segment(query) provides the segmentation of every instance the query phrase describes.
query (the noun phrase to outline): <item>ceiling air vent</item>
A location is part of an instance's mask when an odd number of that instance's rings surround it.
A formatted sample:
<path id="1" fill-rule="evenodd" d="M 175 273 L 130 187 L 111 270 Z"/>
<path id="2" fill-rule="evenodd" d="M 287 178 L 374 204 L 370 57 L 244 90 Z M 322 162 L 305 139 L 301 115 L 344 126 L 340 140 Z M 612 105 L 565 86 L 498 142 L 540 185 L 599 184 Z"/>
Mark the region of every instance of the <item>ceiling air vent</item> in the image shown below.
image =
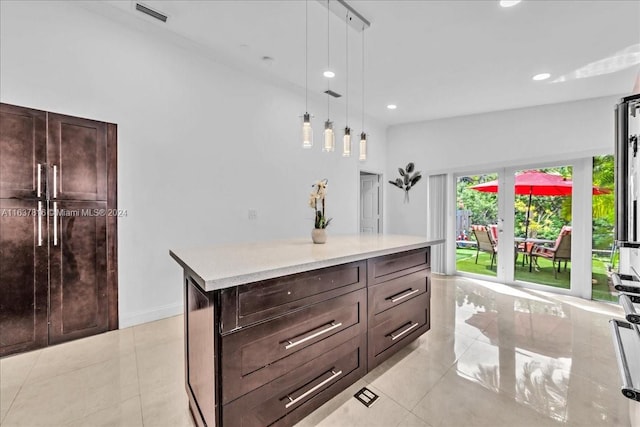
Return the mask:
<path id="1" fill-rule="evenodd" d="M 326 90 L 324 93 L 334 97 L 337 98 L 341 97 L 342 95 L 329 89 L 330 90 Z"/>
<path id="2" fill-rule="evenodd" d="M 146 6 L 140 3 L 136 3 L 136 7 L 135 5 L 136 10 L 141 12 L 154 18 L 166 23 L 168 17 L 165 15 L 157 11 L 153 10 Z"/>

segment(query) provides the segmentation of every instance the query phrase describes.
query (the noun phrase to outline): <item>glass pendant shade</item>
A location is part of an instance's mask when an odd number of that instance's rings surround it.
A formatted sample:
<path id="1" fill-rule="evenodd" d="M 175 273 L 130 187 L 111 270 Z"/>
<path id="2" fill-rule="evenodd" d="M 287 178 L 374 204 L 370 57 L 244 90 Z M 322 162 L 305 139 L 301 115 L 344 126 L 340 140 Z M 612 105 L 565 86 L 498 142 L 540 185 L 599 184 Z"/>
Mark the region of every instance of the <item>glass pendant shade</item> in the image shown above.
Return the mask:
<path id="1" fill-rule="evenodd" d="M 361 133 L 360 141 L 359 160 L 364 162 L 367 158 L 367 138 L 365 132 Z"/>
<path id="2" fill-rule="evenodd" d="M 302 132 L 303 148 L 312 148 L 313 144 L 313 132 L 310 121 L 310 117 L 309 113 L 305 113 L 303 121 Z"/>
<path id="3" fill-rule="evenodd" d="M 333 122 L 328 120 L 325 122 L 324 137 L 324 142 L 323 151 L 328 152 L 333 152 L 335 149 L 335 137 L 333 129 Z"/>
<path id="4" fill-rule="evenodd" d="M 343 157 L 350 157 L 351 155 L 351 140 L 350 129 L 351 128 L 347 127 L 345 129 L 345 133 L 343 139 Z"/>

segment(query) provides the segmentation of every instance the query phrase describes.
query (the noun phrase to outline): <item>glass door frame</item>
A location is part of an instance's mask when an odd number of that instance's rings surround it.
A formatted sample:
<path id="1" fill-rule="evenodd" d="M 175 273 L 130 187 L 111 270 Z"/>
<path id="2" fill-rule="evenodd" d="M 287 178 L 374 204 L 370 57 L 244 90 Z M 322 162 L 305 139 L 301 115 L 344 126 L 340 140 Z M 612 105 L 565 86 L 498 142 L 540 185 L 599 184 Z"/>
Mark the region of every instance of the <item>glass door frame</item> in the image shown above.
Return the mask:
<path id="1" fill-rule="evenodd" d="M 514 189 L 516 171 L 562 166 L 573 166 L 572 217 L 572 243 L 570 288 L 566 289 L 515 280 L 514 262 L 501 262 L 501 260 L 513 260 L 515 256 L 515 245 L 504 244 L 498 245 L 497 268 L 496 277 L 485 276 L 457 271 L 455 263 L 455 238 L 448 248 L 450 262 L 447 263 L 447 272 L 461 276 L 514 285 L 530 289 L 576 296 L 591 300 L 591 289 L 592 207 L 592 156 L 586 157 L 534 163 L 515 166 L 476 169 L 470 172 L 462 171 L 450 174 L 450 194 L 455 194 L 457 178 L 464 176 L 485 173 L 497 173 L 499 185 L 498 198 L 498 241 L 514 241 L 515 231 L 515 194 Z M 455 221 L 456 197 L 452 197 L 450 208 L 454 215 L 449 215 L 448 235 L 455 235 Z"/>
<path id="2" fill-rule="evenodd" d="M 455 194 L 451 199 L 450 208 L 453 215 L 449 216 L 448 236 L 455 236 L 455 223 L 457 204 L 457 181 L 460 177 L 474 175 L 490 174 L 497 173 L 497 177 L 499 190 L 496 194 L 498 203 L 497 209 L 498 225 L 498 243 L 505 235 L 505 226 L 508 227 L 508 221 L 505 217 L 504 212 L 505 212 L 504 197 L 500 190 L 509 184 L 505 183 L 506 171 L 504 167 L 476 169 L 467 171 L 463 171 L 450 174 L 451 179 L 449 187 L 450 189 L 449 194 Z M 501 261 L 514 254 L 512 247 L 510 256 L 505 246 L 510 246 L 498 244 L 498 248 L 496 260 L 496 276 L 491 276 L 466 272 L 457 270 L 456 261 L 456 244 L 454 238 L 452 244 L 446 249 L 452 256 L 447 257 L 451 262 L 447 263 L 447 272 L 461 276 L 466 277 L 494 282 L 507 283 L 508 266 L 505 270 L 505 267 Z M 513 235 L 513 223 L 511 226 L 511 235 Z M 511 277 L 513 277 L 513 271 L 511 271 Z M 510 186 L 513 187 L 513 181 Z"/>

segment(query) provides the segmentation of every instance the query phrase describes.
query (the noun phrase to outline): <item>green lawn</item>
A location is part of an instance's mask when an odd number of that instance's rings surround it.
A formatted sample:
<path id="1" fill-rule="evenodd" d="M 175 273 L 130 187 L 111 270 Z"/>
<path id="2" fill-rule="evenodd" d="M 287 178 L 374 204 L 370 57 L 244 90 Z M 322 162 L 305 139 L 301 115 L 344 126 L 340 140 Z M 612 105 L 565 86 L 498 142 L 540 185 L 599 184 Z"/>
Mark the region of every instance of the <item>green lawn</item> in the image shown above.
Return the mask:
<path id="1" fill-rule="evenodd" d="M 515 280 L 547 285 L 562 288 L 569 289 L 570 285 L 570 276 L 571 264 L 568 263 L 566 272 L 563 264 L 561 270 L 555 279 L 551 260 L 540 258 L 538 260 L 539 267 L 530 272 L 528 263 L 523 268 L 521 254 L 517 260 L 515 268 Z M 456 251 L 456 260 L 457 270 L 472 273 L 496 277 L 496 267 L 495 262 L 492 270 L 490 267 L 490 255 L 481 251 L 476 265 L 475 260 L 477 251 L 473 248 L 458 248 Z M 594 299 L 613 301 L 617 301 L 617 297 L 610 294 L 607 279 L 605 259 L 594 257 L 592 262 L 593 296 Z"/>

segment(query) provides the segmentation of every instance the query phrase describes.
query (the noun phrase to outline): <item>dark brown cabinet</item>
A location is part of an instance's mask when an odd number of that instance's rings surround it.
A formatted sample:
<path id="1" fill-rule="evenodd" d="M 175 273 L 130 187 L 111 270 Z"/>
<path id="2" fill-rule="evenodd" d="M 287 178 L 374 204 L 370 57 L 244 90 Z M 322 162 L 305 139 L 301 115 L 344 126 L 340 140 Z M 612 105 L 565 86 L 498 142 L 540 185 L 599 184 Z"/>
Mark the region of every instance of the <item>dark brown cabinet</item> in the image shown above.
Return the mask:
<path id="1" fill-rule="evenodd" d="M 48 246 L 46 242 L 46 218 L 36 216 L 38 202 L 13 199 L 0 199 L 0 355 L 9 354 L 45 346 L 48 339 Z"/>
<path id="2" fill-rule="evenodd" d="M 0 199 L 7 199 L 11 198 L 28 199 L 40 198 L 46 189 L 42 186 L 45 181 L 47 152 L 46 112 L 4 104 L 0 104 Z"/>
<path id="3" fill-rule="evenodd" d="M 117 300 L 116 205 L 116 125 L 4 104 L 0 105 L 0 356 L 33 349 L 117 328 Z"/>
<path id="4" fill-rule="evenodd" d="M 106 202 L 91 202 L 64 201 L 57 202 L 51 220 L 57 226 L 53 226 L 52 240 L 49 245 L 50 257 L 50 315 L 49 340 L 52 344 L 99 333 L 108 330 L 106 223 L 106 216 L 92 214 L 106 209 Z"/>
<path id="5" fill-rule="evenodd" d="M 369 278 L 368 298 L 368 368 L 373 369 L 430 328 L 430 250 L 427 248 L 368 260 L 367 270 Z"/>
<path id="6" fill-rule="evenodd" d="M 185 267 L 185 345 L 186 387 L 192 413 L 198 426 L 291 426 L 363 376 L 369 371 L 430 328 L 430 248 L 418 249 L 271 279 L 205 292 L 201 279 Z"/>
<path id="7" fill-rule="evenodd" d="M 47 154 L 53 186 L 52 190 L 52 199 L 73 200 L 107 200 L 107 141 L 106 123 L 80 118 L 48 113 L 48 135 Z"/>

